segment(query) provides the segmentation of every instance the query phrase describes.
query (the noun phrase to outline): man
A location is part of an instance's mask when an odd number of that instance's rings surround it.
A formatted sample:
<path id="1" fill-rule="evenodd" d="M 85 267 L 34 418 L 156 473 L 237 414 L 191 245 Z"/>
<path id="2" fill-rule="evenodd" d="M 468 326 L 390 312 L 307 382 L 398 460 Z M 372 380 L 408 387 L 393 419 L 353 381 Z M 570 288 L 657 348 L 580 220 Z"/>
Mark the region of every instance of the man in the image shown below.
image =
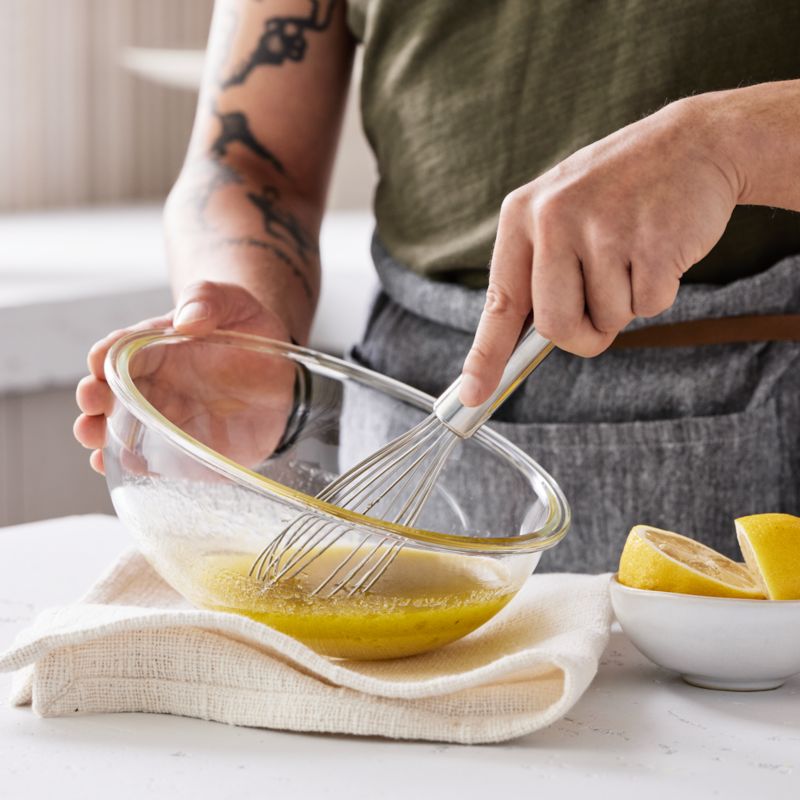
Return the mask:
<path id="1" fill-rule="evenodd" d="M 490 393 L 530 311 L 538 329 L 559 347 L 502 410 L 499 428 L 555 474 L 574 507 L 575 530 L 548 558 L 551 569 L 613 568 L 627 530 L 635 521 L 670 527 L 732 552 L 732 517 L 758 511 L 798 511 L 800 385 L 792 369 L 800 355 L 796 339 L 800 276 L 792 257 L 800 248 L 800 71 L 796 45 L 800 10 L 795 2 L 688 0 L 672 3 L 508 0 L 400 2 L 389 0 L 219 0 L 212 25 L 208 64 L 187 159 L 164 212 L 177 310 L 147 323 L 198 335 L 224 327 L 304 343 L 319 290 L 317 237 L 356 39 L 363 45 L 362 117 L 379 165 L 374 256 L 384 289 L 354 359 L 437 394 L 463 363 L 462 401 L 474 406 Z M 95 345 L 89 356 L 90 375 L 79 385 L 76 433 L 98 470 L 111 396 L 103 379 L 102 358 L 119 331 Z M 649 348 L 634 347 L 624 328 L 645 330 L 660 313 L 678 328 L 653 328 Z M 728 327 L 695 323 L 723 317 Z"/>

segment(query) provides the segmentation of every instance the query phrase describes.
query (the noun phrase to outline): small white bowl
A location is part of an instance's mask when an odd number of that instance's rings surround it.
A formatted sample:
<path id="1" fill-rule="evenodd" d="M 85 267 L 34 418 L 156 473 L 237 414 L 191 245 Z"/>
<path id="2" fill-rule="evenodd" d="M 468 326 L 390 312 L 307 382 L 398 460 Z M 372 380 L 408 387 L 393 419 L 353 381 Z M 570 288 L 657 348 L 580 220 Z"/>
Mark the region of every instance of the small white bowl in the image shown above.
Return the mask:
<path id="1" fill-rule="evenodd" d="M 775 689 L 800 670 L 800 601 L 776 601 L 718 598 L 629 588 L 619 583 L 615 574 L 610 583 L 611 600 L 617 618 L 625 633 L 642 653 L 658 665 L 677 672 L 687 683 L 704 688 L 740 691 Z"/>

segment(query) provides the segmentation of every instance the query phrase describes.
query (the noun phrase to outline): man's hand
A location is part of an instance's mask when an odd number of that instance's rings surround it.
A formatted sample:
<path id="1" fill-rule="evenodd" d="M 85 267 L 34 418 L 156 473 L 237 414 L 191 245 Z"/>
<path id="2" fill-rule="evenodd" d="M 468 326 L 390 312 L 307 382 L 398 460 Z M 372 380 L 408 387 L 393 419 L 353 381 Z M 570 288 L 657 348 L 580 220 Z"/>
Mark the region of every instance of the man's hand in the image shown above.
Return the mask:
<path id="1" fill-rule="evenodd" d="M 346 23 L 346 4 L 337 0 L 310 3 L 305 0 L 216 0 L 198 112 L 186 161 L 166 204 L 165 219 L 168 256 L 173 287 L 178 299 L 175 312 L 108 335 L 91 349 L 88 360 L 90 374 L 78 385 L 77 398 L 82 414 L 73 426 L 77 439 L 92 451 L 91 465 L 103 472 L 102 451 L 113 398 L 105 379 L 103 363 L 109 347 L 129 330 L 173 327 L 180 333 L 204 335 L 218 328 L 253 333 L 273 339 L 306 341 L 319 291 L 318 233 L 346 95 L 355 45 Z M 209 364 L 207 358 L 219 357 L 219 348 L 186 347 L 163 348 L 159 354 L 139 353 L 134 363 L 137 385 L 165 416 L 194 436 L 244 464 L 252 465 L 271 452 L 282 436 L 293 399 L 294 368 L 283 359 L 268 365 L 264 356 L 226 353 L 224 364 Z"/>
<path id="2" fill-rule="evenodd" d="M 223 405 L 220 400 L 229 387 L 235 387 L 240 394 L 243 387 L 250 388 L 248 409 L 252 419 L 237 418 L 236 423 L 248 426 L 248 435 L 235 438 L 252 446 L 253 452 L 225 452 L 243 463 L 255 463 L 269 453 L 280 439 L 291 406 L 294 370 L 284 362 L 278 361 L 275 368 L 288 367 L 279 374 L 264 374 L 263 362 L 253 365 L 244 353 L 240 360 L 231 361 L 227 353 L 225 370 L 206 364 L 197 364 L 183 352 L 162 353 L 154 360 L 138 357 L 135 363 L 137 385 L 164 415 L 196 437 L 221 450 L 229 450 L 231 442 L 208 442 L 207 417 L 209 409 Z M 75 422 L 74 433 L 80 444 L 91 450 L 90 463 L 100 474 L 104 471 L 102 451 L 106 435 L 106 417 L 113 410 L 114 397 L 105 379 L 104 362 L 107 352 L 116 341 L 129 332 L 154 328 L 174 328 L 180 333 L 204 336 L 219 328 L 254 334 L 289 342 L 289 335 L 286 325 L 277 314 L 265 308 L 243 288 L 234 285 L 203 282 L 188 286 L 181 294 L 175 310 L 162 317 L 145 321 L 126 329 L 113 332 L 93 346 L 88 357 L 89 374 L 78 383 L 76 398 L 82 413 Z M 212 385 L 205 382 L 209 375 L 225 376 L 225 385 Z M 261 378 L 267 385 L 252 385 L 248 375 Z"/>
<path id="3" fill-rule="evenodd" d="M 711 250 L 723 233 L 742 191 L 737 170 L 716 144 L 703 105 L 690 99 L 679 101 L 579 151 L 538 178 L 510 194 L 502 204 L 486 302 L 472 348 L 464 364 L 460 398 L 467 406 L 482 403 L 494 388 L 531 309 L 537 330 L 564 350 L 586 357 L 600 354 L 634 317 L 653 317 L 668 308 L 675 299 L 681 276 Z"/>

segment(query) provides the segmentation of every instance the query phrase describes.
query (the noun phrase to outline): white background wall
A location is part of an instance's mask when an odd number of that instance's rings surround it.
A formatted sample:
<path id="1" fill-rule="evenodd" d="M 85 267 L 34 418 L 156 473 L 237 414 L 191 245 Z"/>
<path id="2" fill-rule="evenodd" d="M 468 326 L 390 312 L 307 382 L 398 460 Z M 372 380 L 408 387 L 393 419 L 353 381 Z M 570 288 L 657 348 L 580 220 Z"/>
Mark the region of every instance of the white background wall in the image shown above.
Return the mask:
<path id="1" fill-rule="evenodd" d="M 213 0 L 0 0 L 0 108 L 4 109 L 0 130 L 0 211 L 163 198 L 180 168 L 195 107 L 195 95 L 140 79 L 122 66 L 124 48 L 132 46 L 160 48 L 197 49 L 205 46 Z M 340 160 L 330 198 L 332 208 L 367 208 L 374 182 L 374 168 L 355 113 L 358 92 L 351 92 Z"/>
<path id="2" fill-rule="evenodd" d="M 131 44 L 178 47 L 200 47 L 205 43 L 212 0 L 0 0 L 0 107 L 7 110 L 0 126 L 0 210 L 13 210 L 162 196 L 180 167 L 194 108 L 194 98 L 142 82 L 122 69 L 118 60 L 123 47 Z"/>

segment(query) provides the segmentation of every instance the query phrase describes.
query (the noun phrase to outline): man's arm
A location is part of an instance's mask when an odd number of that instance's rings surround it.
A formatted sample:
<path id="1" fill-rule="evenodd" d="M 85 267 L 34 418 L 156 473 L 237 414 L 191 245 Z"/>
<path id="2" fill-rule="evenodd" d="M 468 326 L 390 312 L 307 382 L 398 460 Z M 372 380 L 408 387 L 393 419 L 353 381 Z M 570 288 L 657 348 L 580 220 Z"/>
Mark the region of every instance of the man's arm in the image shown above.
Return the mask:
<path id="1" fill-rule="evenodd" d="M 710 93 L 693 98 L 699 114 L 705 118 L 706 135 L 711 139 L 716 139 L 721 157 L 726 160 L 736 178 L 738 190 L 737 204 L 746 205 L 762 205 L 800 211 L 800 79 L 754 85 L 733 90 Z"/>
<path id="2" fill-rule="evenodd" d="M 318 233 L 350 75 L 353 45 L 345 24 L 345 0 L 217 0 L 199 104 L 186 162 L 166 204 L 165 219 L 173 288 L 177 296 L 188 283 L 211 281 L 237 284 L 251 293 L 263 306 L 280 317 L 295 340 L 306 341 L 319 290 Z"/>
<path id="3" fill-rule="evenodd" d="M 530 310 L 538 330 L 561 348 L 585 357 L 601 353 L 634 317 L 653 317 L 673 305 L 683 274 L 706 255 L 721 237 L 736 204 L 775 206 L 800 212 L 800 81 L 793 80 L 705 94 L 679 100 L 577 152 L 547 172 L 511 193 L 501 208 L 485 306 L 472 348 L 464 364 L 460 398 L 466 405 L 477 405 L 491 394 Z"/>
<path id="4" fill-rule="evenodd" d="M 79 382 L 76 396 L 81 413 L 74 426 L 75 437 L 89 450 L 92 467 L 102 473 L 107 414 L 114 408 L 114 398 L 104 376 L 104 359 L 110 347 L 129 330 L 173 327 L 181 333 L 206 335 L 217 327 L 279 339 L 306 341 L 319 291 L 318 232 L 349 79 L 353 48 L 345 23 L 345 0 L 217 0 L 203 85 L 188 155 L 165 208 L 166 232 L 176 309 L 127 329 L 114 331 L 93 346 L 88 357 L 89 374 Z M 293 375 L 280 377 L 268 375 L 268 391 L 291 399 Z M 260 414 L 259 421 L 261 440 L 281 431 L 286 419 L 271 420 Z M 180 362 L 164 368 L 181 370 Z"/>

